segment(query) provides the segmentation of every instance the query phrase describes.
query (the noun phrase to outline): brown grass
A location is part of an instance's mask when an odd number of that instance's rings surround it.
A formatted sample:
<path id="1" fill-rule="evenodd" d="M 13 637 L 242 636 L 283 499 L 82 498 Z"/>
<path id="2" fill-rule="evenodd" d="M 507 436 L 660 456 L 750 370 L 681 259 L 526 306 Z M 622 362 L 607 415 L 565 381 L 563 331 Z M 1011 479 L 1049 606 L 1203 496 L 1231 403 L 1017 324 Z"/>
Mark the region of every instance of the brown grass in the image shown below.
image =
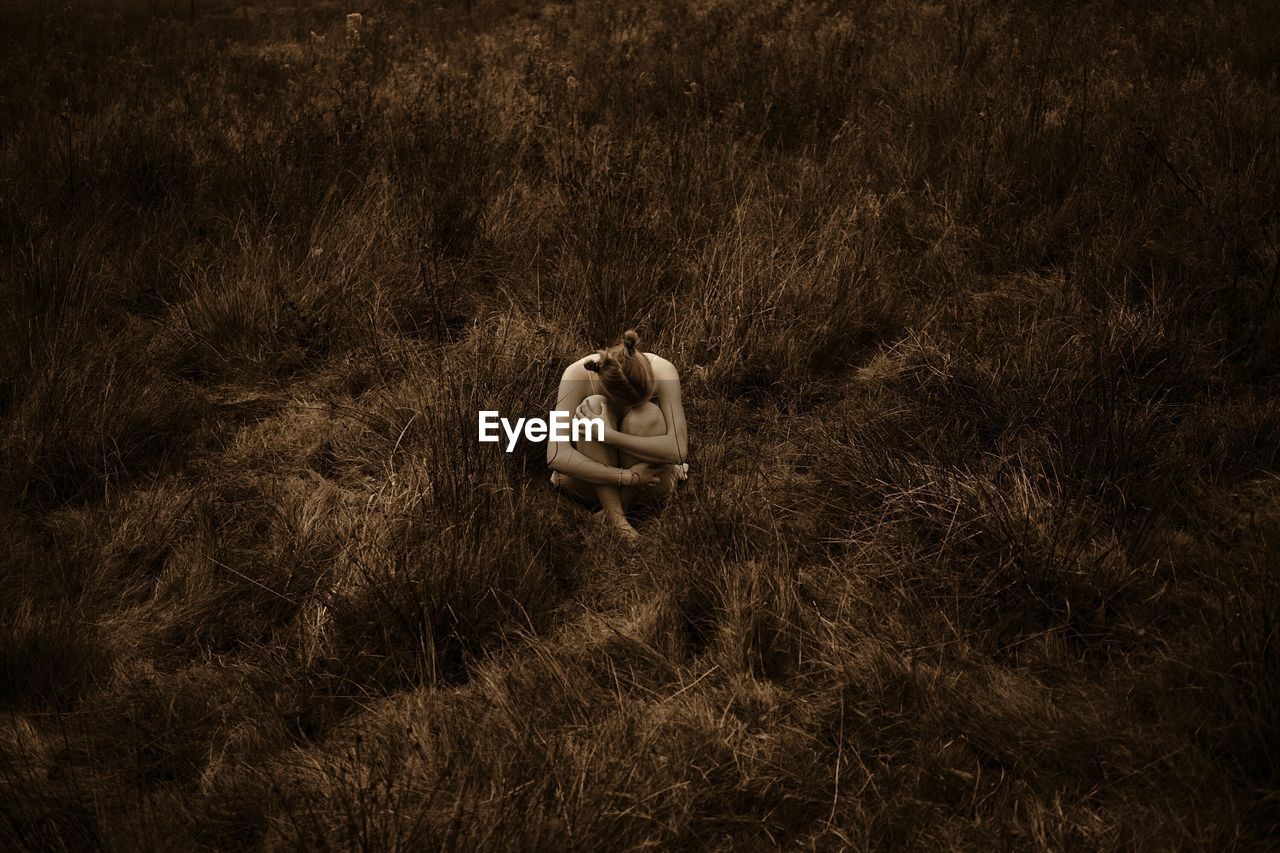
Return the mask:
<path id="1" fill-rule="evenodd" d="M 1280 439 L 1277 190 L 1280 185 L 1280 18 L 1273 3 L 1199 0 L 1185 4 L 939 2 L 365 3 L 355 36 L 336 3 L 106 0 L 61 8 L 11 3 L 0 62 L 0 420 L 0 838 L 19 848 L 399 849 L 716 847 L 1149 849 L 1267 847 L 1278 823 Z M 634 325 L 682 370 L 696 475 L 631 554 L 548 490 L 539 446 L 506 454 L 475 441 L 476 409 L 541 416 L 564 364 Z"/>

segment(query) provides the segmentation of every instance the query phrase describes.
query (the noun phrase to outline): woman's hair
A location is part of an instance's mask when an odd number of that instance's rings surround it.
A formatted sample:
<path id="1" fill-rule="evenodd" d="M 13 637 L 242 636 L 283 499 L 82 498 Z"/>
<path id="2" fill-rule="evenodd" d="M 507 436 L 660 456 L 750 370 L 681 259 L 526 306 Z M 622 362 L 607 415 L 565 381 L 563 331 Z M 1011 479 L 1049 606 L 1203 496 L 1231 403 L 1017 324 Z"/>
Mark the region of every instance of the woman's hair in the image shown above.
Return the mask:
<path id="1" fill-rule="evenodd" d="M 609 401 L 628 408 L 638 405 L 651 399 L 656 389 L 656 381 L 648 357 L 639 349 L 640 337 L 634 330 L 626 330 L 618 344 L 602 350 L 596 357 L 587 361 L 585 367 L 599 376 L 604 394 Z"/>

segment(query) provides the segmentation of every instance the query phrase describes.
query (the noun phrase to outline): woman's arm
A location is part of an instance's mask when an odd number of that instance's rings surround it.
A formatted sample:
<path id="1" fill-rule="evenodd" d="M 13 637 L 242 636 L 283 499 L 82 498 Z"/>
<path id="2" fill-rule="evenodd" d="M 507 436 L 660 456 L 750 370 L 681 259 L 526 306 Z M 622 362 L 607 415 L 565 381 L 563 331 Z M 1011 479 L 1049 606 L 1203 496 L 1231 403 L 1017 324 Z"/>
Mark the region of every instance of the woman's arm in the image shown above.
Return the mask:
<path id="1" fill-rule="evenodd" d="M 605 426 L 604 437 L 605 443 L 650 462 L 679 464 L 685 461 L 688 451 L 687 426 L 682 404 L 681 392 L 678 373 L 673 365 L 664 359 L 655 357 L 653 366 L 657 387 L 658 404 L 666 422 L 666 433 L 655 436 L 634 436 L 615 429 L 609 416 L 604 417 Z"/>
<path id="2" fill-rule="evenodd" d="M 590 458 L 573 447 L 569 441 L 555 441 L 547 440 L 546 463 L 553 470 L 596 485 L 632 485 L 634 479 L 629 470 L 605 465 Z M 566 369 L 560 384 L 555 409 L 573 413 L 586 397 L 589 386 L 587 374 L 584 368 L 576 364 Z"/>
<path id="3" fill-rule="evenodd" d="M 566 442 L 549 442 L 547 455 L 548 465 L 554 470 L 579 480 L 597 485 L 630 486 L 637 482 L 630 469 L 608 466 L 590 459 Z"/>

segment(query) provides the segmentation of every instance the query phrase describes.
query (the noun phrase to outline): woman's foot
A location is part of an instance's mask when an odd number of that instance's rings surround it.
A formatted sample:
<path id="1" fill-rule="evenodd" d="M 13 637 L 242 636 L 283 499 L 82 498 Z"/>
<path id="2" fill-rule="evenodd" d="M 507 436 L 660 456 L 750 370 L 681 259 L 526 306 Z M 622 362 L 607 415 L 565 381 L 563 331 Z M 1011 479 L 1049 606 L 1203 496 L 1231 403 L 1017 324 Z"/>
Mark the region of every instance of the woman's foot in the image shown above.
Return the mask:
<path id="1" fill-rule="evenodd" d="M 630 523 L 624 515 L 604 510 L 600 510 L 593 515 L 601 525 L 612 528 L 621 534 L 627 542 L 637 542 L 640 538 L 640 534 Z"/>

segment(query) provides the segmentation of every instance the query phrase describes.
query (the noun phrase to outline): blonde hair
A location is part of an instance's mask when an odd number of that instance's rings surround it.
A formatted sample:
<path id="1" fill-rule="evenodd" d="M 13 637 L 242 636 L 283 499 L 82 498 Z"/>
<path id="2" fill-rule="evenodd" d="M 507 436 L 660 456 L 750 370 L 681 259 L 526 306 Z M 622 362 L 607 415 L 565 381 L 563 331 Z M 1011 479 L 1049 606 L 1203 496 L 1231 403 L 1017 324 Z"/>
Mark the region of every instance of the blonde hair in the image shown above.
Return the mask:
<path id="1" fill-rule="evenodd" d="M 651 399 L 656 391 L 656 381 L 648 357 L 639 349 L 640 337 L 634 330 L 627 330 L 618 343 L 611 347 L 601 350 L 596 358 L 585 362 L 586 369 L 598 375 L 605 397 L 611 402 L 629 409 Z"/>

